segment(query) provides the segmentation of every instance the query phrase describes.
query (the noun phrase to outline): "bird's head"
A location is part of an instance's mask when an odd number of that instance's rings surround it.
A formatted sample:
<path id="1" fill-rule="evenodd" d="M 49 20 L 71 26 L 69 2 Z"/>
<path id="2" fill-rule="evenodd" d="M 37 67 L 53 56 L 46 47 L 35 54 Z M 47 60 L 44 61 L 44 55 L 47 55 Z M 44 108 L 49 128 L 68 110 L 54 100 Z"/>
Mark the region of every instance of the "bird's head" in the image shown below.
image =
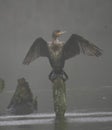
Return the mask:
<path id="1" fill-rule="evenodd" d="M 52 34 L 53 39 L 55 39 L 62 35 L 63 34 L 67 32 L 65 31 L 55 30 Z"/>

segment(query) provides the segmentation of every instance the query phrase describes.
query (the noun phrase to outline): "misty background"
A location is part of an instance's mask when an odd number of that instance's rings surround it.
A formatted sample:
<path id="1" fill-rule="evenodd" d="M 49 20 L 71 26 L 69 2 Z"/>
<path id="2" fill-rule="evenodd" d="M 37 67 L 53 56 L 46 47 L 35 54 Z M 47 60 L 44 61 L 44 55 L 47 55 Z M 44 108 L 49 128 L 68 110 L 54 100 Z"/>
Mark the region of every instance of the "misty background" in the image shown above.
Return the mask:
<path id="1" fill-rule="evenodd" d="M 97 88 L 99 93 L 101 93 L 100 88 L 108 88 L 107 94 L 109 91 L 111 96 L 112 80 L 112 25 L 112 0 L 50 0 L 4 0 L 0 0 L 0 78 L 3 78 L 5 80 L 6 88 L 9 91 L 15 90 L 17 85 L 17 79 L 24 77 L 29 83 L 31 87 L 34 94 L 38 96 L 38 99 L 40 103 L 40 107 L 43 107 L 43 109 L 50 109 L 51 106 L 47 105 L 47 102 L 52 102 L 52 85 L 48 78 L 49 73 L 51 72 L 51 68 L 49 62 L 47 58 L 40 58 L 31 63 L 28 67 L 22 64 L 24 58 L 27 52 L 35 39 L 40 36 L 44 38 L 46 41 L 50 41 L 52 32 L 56 29 L 64 30 L 68 32 L 59 39 L 66 41 L 71 35 L 73 33 L 79 34 L 87 39 L 92 42 L 103 50 L 103 55 L 99 58 L 80 55 L 76 56 L 76 57 L 66 61 L 64 70 L 68 75 L 70 79 L 66 82 L 67 88 L 67 97 L 69 101 L 74 102 L 74 107 L 75 105 L 74 99 L 79 97 L 78 93 L 87 92 L 88 88 L 91 89 L 89 94 L 95 93 L 93 89 Z M 11 99 L 6 97 L 4 100 L 8 103 Z M 13 93 L 9 93 L 10 97 L 14 94 Z M 83 94 L 80 98 L 83 100 Z M 106 99 L 105 98 L 102 94 L 102 98 Z"/>

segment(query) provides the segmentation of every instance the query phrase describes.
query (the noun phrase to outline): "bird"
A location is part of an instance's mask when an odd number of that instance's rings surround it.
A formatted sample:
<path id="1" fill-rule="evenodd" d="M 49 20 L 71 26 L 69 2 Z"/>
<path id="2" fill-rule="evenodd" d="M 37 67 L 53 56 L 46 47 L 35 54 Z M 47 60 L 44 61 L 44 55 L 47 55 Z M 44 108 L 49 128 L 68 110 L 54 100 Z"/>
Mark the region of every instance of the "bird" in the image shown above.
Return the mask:
<path id="1" fill-rule="evenodd" d="M 31 62 L 40 57 L 47 57 L 49 60 L 50 64 L 52 68 L 52 70 L 50 74 L 49 75 L 49 80 L 53 81 L 52 82 L 58 77 L 61 77 L 65 82 L 68 78 L 68 76 L 64 70 L 65 61 L 78 55 L 82 53 L 85 55 L 91 56 L 95 56 L 98 57 L 102 55 L 102 49 L 99 48 L 99 47 L 92 43 L 87 40 L 78 34 L 72 34 L 69 39 L 65 42 L 64 41 L 60 41 L 59 38 L 60 36 L 66 33 L 66 31 L 56 30 L 52 32 L 52 40 L 49 42 L 45 41 L 42 37 L 39 37 L 34 41 L 26 55 L 23 61 L 24 66 L 25 65 L 29 65 Z"/>

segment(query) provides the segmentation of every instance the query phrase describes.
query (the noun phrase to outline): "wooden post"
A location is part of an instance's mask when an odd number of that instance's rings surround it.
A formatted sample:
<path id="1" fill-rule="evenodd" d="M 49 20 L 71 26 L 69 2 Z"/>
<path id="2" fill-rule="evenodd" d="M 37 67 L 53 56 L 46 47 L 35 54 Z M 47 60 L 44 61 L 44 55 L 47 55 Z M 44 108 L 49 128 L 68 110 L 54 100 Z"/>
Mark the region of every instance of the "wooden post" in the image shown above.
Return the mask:
<path id="1" fill-rule="evenodd" d="M 61 77 L 58 77 L 54 80 L 53 85 L 53 93 L 54 105 L 54 109 L 56 116 L 56 117 L 63 118 L 66 110 L 66 88 L 65 83 Z"/>

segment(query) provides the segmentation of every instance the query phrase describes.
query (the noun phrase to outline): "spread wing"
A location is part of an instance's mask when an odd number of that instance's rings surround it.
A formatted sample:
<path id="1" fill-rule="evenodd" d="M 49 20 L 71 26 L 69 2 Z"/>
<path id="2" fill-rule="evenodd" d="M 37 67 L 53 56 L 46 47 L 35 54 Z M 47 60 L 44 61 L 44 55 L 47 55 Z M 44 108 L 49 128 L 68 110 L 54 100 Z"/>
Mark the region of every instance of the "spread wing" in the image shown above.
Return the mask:
<path id="1" fill-rule="evenodd" d="M 87 55 L 90 56 L 94 56 L 98 57 L 98 56 L 102 55 L 102 50 L 98 47 L 95 45 L 91 43 L 87 40 L 80 36 L 76 34 L 72 34 L 72 35 L 69 39 L 65 44 L 63 47 L 63 51 L 64 57 L 65 60 L 73 57 L 81 53 L 82 51 L 82 53 Z"/>
<path id="2" fill-rule="evenodd" d="M 29 64 L 37 58 L 41 56 L 44 57 L 48 57 L 49 54 L 47 42 L 42 38 L 40 37 L 41 38 L 37 38 L 34 42 L 32 46 L 30 48 L 27 54 L 24 59 L 23 64 L 29 65 L 27 64 Z"/>

